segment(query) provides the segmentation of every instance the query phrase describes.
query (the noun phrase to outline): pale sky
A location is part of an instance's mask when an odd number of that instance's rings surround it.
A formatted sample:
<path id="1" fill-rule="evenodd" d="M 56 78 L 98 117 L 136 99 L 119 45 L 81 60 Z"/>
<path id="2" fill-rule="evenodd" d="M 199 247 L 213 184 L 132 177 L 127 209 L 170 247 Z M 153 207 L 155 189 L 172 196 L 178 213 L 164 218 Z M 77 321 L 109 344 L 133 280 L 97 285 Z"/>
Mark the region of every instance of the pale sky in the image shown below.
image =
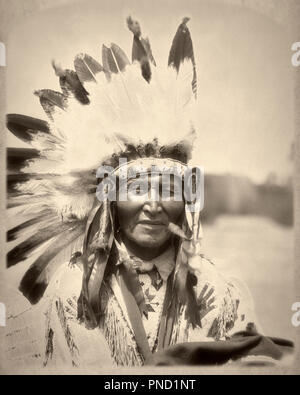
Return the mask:
<path id="1" fill-rule="evenodd" d="M 154 1 L 136 0 L 132 1 L 110 0 L 97 0 L 49 11 L 34 17 L 20 19 L 12 26 L 7 48 L 7 112 L 24 114 L 47 119 L 37 99 L 32 93 L 35 89 L 49 88 L 59 90 L 58 80 L 51 66 L 51 60 L 56 59 L 66 68 L 72 68 L 75 55 L 81 52 L 87 53 L 101 62 L 101 44 L 117 43 L 131 58 L 132 35 L 126 27 L 126 16 L 130 14 L 141 22 L 143 35 L 149 37 L 157 64 L 167 64 L 168 53 L 174 35 L 183 16 L 191 16 L 189 26 L 193 39 L 198 75 L 198 131 L 199 141 L 195 153 L 200 166 L 204 167 L 207 173 L 231 173 L 245 175 L 258 182 L 263 181 L 270 172 L 276 172 L 281 178 L 291 173 L 289 157 L 293 134 L 293 94 L 290 44 L 284 30 L 270 20 L 245 9 L 224 5 L 220 6 L 208 1 L 184 1 L 172 0 Z M 8 145 L 14 146 L 18 144 L 16 138 L 8 137 Z"/>

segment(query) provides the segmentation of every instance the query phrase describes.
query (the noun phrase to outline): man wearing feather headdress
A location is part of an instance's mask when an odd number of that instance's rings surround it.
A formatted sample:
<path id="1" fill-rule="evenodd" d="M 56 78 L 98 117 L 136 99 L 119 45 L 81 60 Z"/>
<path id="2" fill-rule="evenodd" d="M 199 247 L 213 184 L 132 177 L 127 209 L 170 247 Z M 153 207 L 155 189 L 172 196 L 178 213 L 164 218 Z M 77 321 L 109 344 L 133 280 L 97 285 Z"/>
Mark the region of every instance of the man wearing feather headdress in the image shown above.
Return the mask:
<path id="1" fill-rule="evenodd" d="M 12 114 L 8 116 L 8 128 L 18 137 L 33 145 L 32 149 L 12 149 L 8 150 L 9 188 L 9 206 L 25 208 L 28 220 L 9 231 L 8 239 L 12 241 L 25 234 L 27 238 L 8 252 L 8 267 L 25 260 L 32 252 L 45 243 L 38 257 L 23 276 L 19 289 L 35 308 L 35 321 L 39 311 L 43 337 L 36 322 L 23 322 L 20 330 L 15 330 L 19 314 L 11 314 L 6 346 L 8 359 L 30 363 L 35 359 L 46 366 L 63 365 L 105 367 L 109 365 L 141 366 L 146 364 L 174 364 L 221 363 L 250 354 L 266 355 L 278 359 L 282 356 L 281 342 L 258 335 L 251 297 L 246 287 L 236 280 L 224 278 L 201 252 L 200 245 L 202 234 L 199 210 L 191 210 L 186 194 L 175 200 L 175 191 L 182 183 L 188 167 L 195 131 L 192 122 L 197 86 L 196 70 L 191 36 L 185 18 L 178 28 L 170 50 L 167 73 L 158 73 L 148 38 L 144 40 L 139 23 L 128 17 L 127 24 L 133 34 L 132 65 L 122 50 L 115 44 L 102 49 L 102 65 L 88 55 L 80 54 L 74 59 L 75 71 L 63 70 L 55 61 L 52 66 L 59 77 L 62 93 L 46 90 L 35 92 L 49 117 L 49 123 L 28 117 Z M 163 172 L 175 168 L 176 174 L 168 185 L 170 199 L 163 199 L 159 192 L 152 198 L 152 184 L 164 184 Z M 99 198 L 99 191 L 106 181 L 103 169 L 116 181 L 116 199 Z M 145 189 L 137 191 L 134 185 L 143 175 Z M 21 337 L 19 351 L 13 346 L 16 333 Z M 126 187 L 127 201 L 120 198 L 121 184 Z M 33 234 L 24 233 L 37 224 Z M 60 263 L 72 256 L 69 265 Z M 28 339 L 34 339 L 28 349 Z"/>

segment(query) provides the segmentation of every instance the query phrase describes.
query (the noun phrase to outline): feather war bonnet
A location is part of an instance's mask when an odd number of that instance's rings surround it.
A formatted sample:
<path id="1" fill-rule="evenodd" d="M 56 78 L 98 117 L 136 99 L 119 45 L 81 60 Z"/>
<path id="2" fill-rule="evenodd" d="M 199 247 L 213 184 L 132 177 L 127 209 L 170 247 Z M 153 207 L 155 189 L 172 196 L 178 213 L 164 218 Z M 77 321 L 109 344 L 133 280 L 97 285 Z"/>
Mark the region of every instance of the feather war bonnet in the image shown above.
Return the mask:
<path id="1" fill-rule="evenodd" d="M 52 65 L 61 85 L 61 92 L 44 89 L 34 92 L 48 117 L 46 121 L 18 114 L 8 114 L 7 127 L 17 137 L 28 144 L 28 148 L 8 148 L 8 209 L 22 214 L 23 222 L 9 230 L 8 237 L 11 247 L 7 259 L 7 266 L 12 267 L 19 263 L 24 265 L 24 275 L 20 284 L 20 291 L 33 303 L 38 302 L 58 264 L 82 244 L 88 216 L 93 206 L 97 184 L 96 170 L 102 164 L 125 155 L 129 160 L 141 157 L 170 157 L 186 163 L 190 158 L 195 131 L 192 123 L 197 87 L 197 80 L 193 46 L 187 23 L 190 18 L 184 18 L 177 31 L 171 46 L 167 69 L 156 64 L 149 40 L 143 37 L 139 23 L 129 17 L 126 22 L 133 35 L 132 58 L 130 62 L 123 50 L 115 44 L 102 47 L 102 64 L 85 53 L 75 56 L 74 70 L 66 70 L 54 61 Z M 28 264 L 28 257 L 34 257 L 33 263 Z"/>

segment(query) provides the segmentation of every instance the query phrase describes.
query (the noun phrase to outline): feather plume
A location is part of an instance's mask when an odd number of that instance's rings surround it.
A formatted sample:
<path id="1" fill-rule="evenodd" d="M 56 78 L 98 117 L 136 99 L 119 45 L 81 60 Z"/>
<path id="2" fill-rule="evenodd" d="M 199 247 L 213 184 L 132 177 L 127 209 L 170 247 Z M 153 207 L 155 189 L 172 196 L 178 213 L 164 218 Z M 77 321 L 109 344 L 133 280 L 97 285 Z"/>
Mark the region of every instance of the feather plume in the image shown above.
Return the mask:
<path id="1" fill-rule="evenodd" d="M 102 47 L 102 58 L 103 66 L 106 71 L 110 73 L 115 73 L 124 72 L 127 65 L 129 65 L 129 61 L 126 55 L 122 49 L 115 44 L 111 43 L 111 47 L 106 47 L 104 44 Z"/>
<path id="2" fill-rule="evenodd" d="M 152 74 L 151 69 L 150 63 L 151 61 L 155 67 L 156 63 L 153 56 L 149 40 L 148 38 L 142 38 L 142 34 L 140 25 L 138 21 L 133 20 L 130 15 L 127 19 L 127 24 L 129 29 L 134 35 L 133 39 L 132 56 L 132 62 L 136 61 L 140 63 L 143 78 L 148 82 L 150 82 Z"/>
<path id="3" fill-rule="evenodd" d="M 48 116 L 51 120 L 53 120 L 52 116 L 55 111 L 56 106 L 57 107 L 63 110 L 65 110 L 67 105 L 67 101 L 65 96 L 62 93 L 53 91 L 54 90 L 46 89 L 42 89 L 44 90 L 40 90 L 34 91 L 34 94 L 39 97 L 41 105 Z"/>
<path id="4" fill-rule="evenodd" d="M 45 121 L 35 118 L 23 115 L 17 114 L 8 114 L 6 117 L 6 124 L 8 129 L 12 133 L 18 138 L 26 143 L 30 143 L 34 139 L 37 134 L 46 134 L 46 135 L 50 133 L 49 124 Z"/>
<path id="5" fill-rule="evenodd" d="M 144 48 L 151 63 L 155 66 L 156 66 L 156 62 L 153 55 L 149 39 L 148 37 L 144 38 L 141 38 L 141 42 Z"/>
<path id="6" fill-rule="evenodd" d="M 76 225 L 73 224 L 72 228 L 66 229 L 61 233 L 61 237 L 54 239 L 52 243 L 40 257 L 33 263 L 24 276 L 20 284 L 19 290 L 28 298 L 30 302 L 34 304 L 38 302 L 44 293 L 49 281 L 49 277 L 48 273 L 51 269 L 51 263 L 56 263 L 58 262 L 53 262 L 57 255 L 78 238 L 84 234 L 84 224 Z"/>
<path id="7" fill-rule="evenodd" d="M 113 58 L 110 48 L 109 48 L 104 45 L 102 47 L 102 62 L 105 70 L 109 73 L 118 73 L 118 69 Z"/>
<path id="8" fill-rule="evenodd" d="M 74 61 L 74 66 L 79 79 L 83 85 L 85 82 L 92 81 L 96 82 L 96 75 L 104 70 L 100 63 L 99 63 L 94 59 L 90 56 L 86 54 L 81 54 L 77 55 Z"/>
<path id="9" fill-rule="evenodd" d="M 56 75 L 56 76 L 60 77 L 64 77 L 66 73 L 66 71 L 62 68 L 60 64 L 53 59 L 51 63 Z"/>
<path id="10" fill-rule="evenodd" d="M 8 149 L 7 147 L 7 169 L 10 173 L 14 172 L 17 173 L 19 172 L 25 167 L 33 160 L 41 157 L 41 154 L 39 150 L 31 148 L 13 148 L 9 147 Z"/>
<path id="11" fill-rule="evenodd" d="M 193 92 L 196 98 L 197 92 L 197 82 L 196 67 L 193 48 L 193 45 L 189 29 L 188 30 L 187 23 L 190 18 L 184 17 L 182 22 L 178 28 L 174 38 L 172 44 L 169 55 L 168 64 L 169 67 L 172 67 L 179 73 L 182 65 L 187 62 L 191 64 L 191 69 L 185 78 L 189 77 L 191 79 L 190 84 L 191 82 Z"/>
<path id="12" fill-rule="evenodd" d="M 140 36 L 141 38 L 141 28 L 139 22 L 135 20 L 133 20 L 131 16 L 128 16 L 127 19 L 127 25 L 129 29 L 134 35 L 135 36 L 139 38 Z"/>
<path id="13" fill-rule="evenodd" d="M 110 49 L 116 63 L 119 71 L 124 72 L 126 68 L 130 63 L 124 51 L 117 45 L 113 43 L 112 42 Z"/>
<path id="14" fill-rule="evenodd" d="M 36 216 L 18 225 L 11 229 L 7 232 L 7 241 L 10 242 L 16 240 L 17 238 L 21 238 L 25 236 L 28 231 L 29 228 L 38 223 L 46 221 L 51 218 L 53 218 L 53 214 L 50 210 L 46 209 L 39 214 L 36 214 Z"/>
<path id="15" fill-rule="evenodd" d="M 89 104 L 88 93 L 83 86 L 76 72 L 72 70 L 64 69 L 56 62 L 52 60 L 52 65 L 54 69 L 55 73 L 59 78 L 60 85 L 63 93 L 66 97 L 74 96 L 81 104 Z"/>
<path id="16" fill-rule="evenodd" d="M 37 229 L 36 233 L 31 236 L 23 242 L 18 245 L 8 252 L 7 257 L 7 267 L 11 267 L 20 262 L 25 260 L 39 247 L 45 242 L 58 235 L 70 230 L 80 223 L 70 223 L 66 222 L 62 223 L 58 222 L 55 217 L 54 220 L 50 220 L 46 226 L 44 222 L 43 224 L 44 226 L 39 229 Z"/>

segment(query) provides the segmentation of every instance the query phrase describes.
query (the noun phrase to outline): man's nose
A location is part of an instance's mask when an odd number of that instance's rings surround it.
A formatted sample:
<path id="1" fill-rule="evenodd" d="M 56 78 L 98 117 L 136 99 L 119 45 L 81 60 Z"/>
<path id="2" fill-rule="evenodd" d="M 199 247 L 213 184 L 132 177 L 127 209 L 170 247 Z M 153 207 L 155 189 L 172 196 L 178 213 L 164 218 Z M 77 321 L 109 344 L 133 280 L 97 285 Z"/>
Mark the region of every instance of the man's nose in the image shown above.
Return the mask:
<path id="1" fill-rule="evenodd" d="M 145 202 L 143 208 L 144 211 L 152 216 L 154 216 L 162 212 L 161 202 L 153 200 L 148 200 L 150 201 Z"/>

